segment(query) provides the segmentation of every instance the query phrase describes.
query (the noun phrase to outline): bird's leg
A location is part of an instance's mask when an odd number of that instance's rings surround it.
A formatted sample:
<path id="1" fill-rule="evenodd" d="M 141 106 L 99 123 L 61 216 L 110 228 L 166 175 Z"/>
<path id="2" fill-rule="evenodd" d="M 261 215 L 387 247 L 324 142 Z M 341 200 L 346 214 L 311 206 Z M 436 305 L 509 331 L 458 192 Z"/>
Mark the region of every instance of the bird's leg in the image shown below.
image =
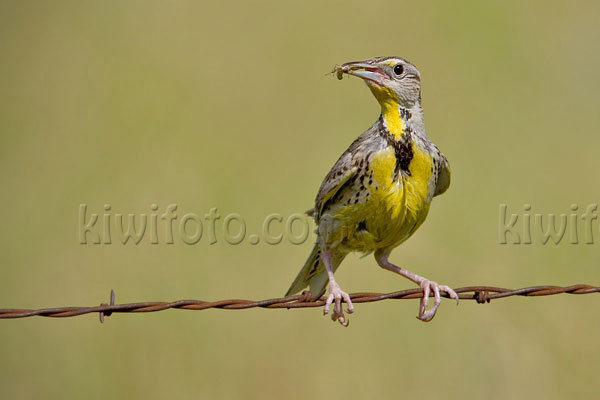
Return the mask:
<path id="1" fill-rule="evenodd" d="M 455 291 L 446 285 L 440 285 L 436 282 L 427 279 L 405 269 L 399 267 L 393 264 L 388 261 L 389 254 L 377 251 L 374 255 L 379 266 L 383 268 L 403 276 L 419 285 L 423 291 L 423 296 L 420 301 L 420 306 L 419 313 L 417 318 L 425 322 L 431 321 L 435 315 L 437 309 L 441 302 L 440 292 L 446 292 L 450 298 L 455 299 L 458 304 L 459 298 Z M 433 306 L 430 310 L 427 310 L 430 292 L 433 292 L 435 300 Z"/>
<path id="2" fill-rule="evenodd" d="M 354 310 L 350 297 L 346 292 L 342 291 L 340 287 L 335 280 L 332 265 L 332 253 L 328 251 L 321 251 L 321 258 L 325 266 L 329 279 L 329 293 L 324 308 L 324 315 L 328 315 L 331 304 L 335 302 L 334 307 L 331 317 L 333 321 L 337 321 L 344 326 L 348 326 L 348 321 L 345 317 L 342 309 L 341 302 L 342 298 L 348 305 L 347 312 L 351 314 Z"/>

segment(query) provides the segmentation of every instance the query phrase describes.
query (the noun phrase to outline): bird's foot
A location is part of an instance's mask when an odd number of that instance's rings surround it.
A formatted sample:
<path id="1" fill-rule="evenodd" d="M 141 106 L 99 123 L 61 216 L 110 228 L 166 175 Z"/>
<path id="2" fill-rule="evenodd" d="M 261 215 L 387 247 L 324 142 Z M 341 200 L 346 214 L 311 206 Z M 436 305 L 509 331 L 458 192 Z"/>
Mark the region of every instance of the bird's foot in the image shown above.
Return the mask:
<path id="1" fill-rule="evenodd" d="M 349 321 L 345 317 L 342 307 L 341 303 L 342 299 L 348 304 L 347 311 L 349 313 L 354 313 L 354 308 L 352 302 L 348 293 L 342 291 L 338 283 L 334 281 L 329 283 L 329 294 L 326 301 L 323 311 L 325 316 L 329 313 L 330 307 L 333 302 L 334 306 L 331 315 L 332 320 L 340 322 L 340 324 L 344 326 L 348 326 Z"/>
<path id="2" fill-rule="evenodd" d="M 456 300 L 458 305 L 459 298 L 455 291 L 451 288 L 445 285 L 440 285 L 436 282 L 424 279 L 420 282 L 420 286 L 423 291 L 423 296 L 421 299 L 419 313 L 417 318 L 425 322 L 432 321 L 441 302 L 441 292 L 446 292 L 449 296 L 451 298 Z M 434 295 L 434 303 L 431 309 L 427 310 L 429 298 L 431 291 Z"/>

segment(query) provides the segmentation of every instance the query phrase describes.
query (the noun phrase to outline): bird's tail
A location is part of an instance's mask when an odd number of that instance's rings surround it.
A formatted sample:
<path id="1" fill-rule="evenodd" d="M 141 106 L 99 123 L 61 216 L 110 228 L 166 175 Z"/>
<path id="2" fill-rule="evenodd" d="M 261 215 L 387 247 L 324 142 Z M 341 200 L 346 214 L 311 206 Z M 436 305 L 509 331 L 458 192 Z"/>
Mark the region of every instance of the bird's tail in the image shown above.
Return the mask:
<path id="1" fill-rule="evenodd" d="M 329 279 L 323 262 L 320 255 L 320 247 L 318 243 L 316 243 L 310 255 L 285 295 L 286 296 L 296 293 L 309 286 L 312 295 L 312 299 L 316 299 L 322 296 Z M 333 257 L 332 262 L 333 271 L 335 271 L 342 261 L 343 257 Z"/>

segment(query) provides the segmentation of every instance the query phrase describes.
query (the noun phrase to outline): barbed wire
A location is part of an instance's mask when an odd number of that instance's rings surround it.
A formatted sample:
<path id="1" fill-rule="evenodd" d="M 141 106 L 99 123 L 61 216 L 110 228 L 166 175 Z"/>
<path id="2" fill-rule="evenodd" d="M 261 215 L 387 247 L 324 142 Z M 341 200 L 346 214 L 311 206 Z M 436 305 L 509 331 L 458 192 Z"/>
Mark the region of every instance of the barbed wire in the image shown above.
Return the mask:
<path id="1" fill-rule="evenodd" d="M 304 292 L 298 295 L 255 301 L 251 300 L 235 299 L 213 301 L 191 300 L 181 300 L 170 302 L 144 302 L 120 304 L 115 304 L 115 293 L 111 289 L 110 304 L 103 303 L 99 306 L 85 307 L 66 307 L 35 309 L 0 309 L 0 319 L 12 319 L 38 316 L 60 318 L 77 316 L 92 313 L 99 313 L 100 322 L 113 313 L 136 313 L 155 312 L 170 309 L 196 310 L 217 309 L 233 309 L 238 310 L 254 308 L 289 309 L 320 307 L 325 304 L 325 297 L 310 302 L 310 292 Z M 471 286 L 454 289 L 461 300 L 474 300 L 478 303 L 488 303 L 492 300 L 516 296 L 534 297 L 561 294 L 581 294 L 600 293 L 600 287 L 583 284 L 568 286 L 535 286 L 518 289 L 510 289 L 488 286 Z M 353 303 L 364 303 L 395 299 L 417 299 L 422 297 L 423 291 L 419 288 L 387 293 L 377 293 L 363 292 L 350 294 Z M 448 298 L 448 294 L 443 293 L 444 297 Z"/>

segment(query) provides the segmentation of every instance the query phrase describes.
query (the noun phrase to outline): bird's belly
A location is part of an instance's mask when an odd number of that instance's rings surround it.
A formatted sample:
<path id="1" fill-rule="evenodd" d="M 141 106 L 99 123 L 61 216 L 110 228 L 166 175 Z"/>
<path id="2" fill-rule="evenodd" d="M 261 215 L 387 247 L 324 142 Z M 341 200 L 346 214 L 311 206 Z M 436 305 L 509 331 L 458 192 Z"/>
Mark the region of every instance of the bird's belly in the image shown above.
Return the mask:
<path id="1" fill-rule="evenodd" d="M 379 249 L 396 247 L 410 237 L 426 218 L 429 208 L 429 204 L 424 198 L 402 190 L 402 185 L 398 185 L 386 191 L 378 190 L 372 194 L 367 201 L 353 205 L 337 213 L 335 218 L 343 220 L 340 241 L 340 245 L 350 251 L 370 252 Z"/>
<path id="2" fill-rule="evenodd" d="M 352 201 L 335 211 L 335 219 L 341 222 L 336 241 L 348 251 L 370 252 L 379 249 L 394 248 L 411 236 L 426 218 L 430 203 L 429 189 L 431 173 L 431 169 L 426 163 L 432 158 L 417 154 L 413 170 L 408 173 L 401 173 L 394 179 L 395 160 L 392 154 L 383 152 L 372 160 L 371 166 L 373 171 L 372 178 L 368 180 L 363 194 L 356 203 Z"/>

